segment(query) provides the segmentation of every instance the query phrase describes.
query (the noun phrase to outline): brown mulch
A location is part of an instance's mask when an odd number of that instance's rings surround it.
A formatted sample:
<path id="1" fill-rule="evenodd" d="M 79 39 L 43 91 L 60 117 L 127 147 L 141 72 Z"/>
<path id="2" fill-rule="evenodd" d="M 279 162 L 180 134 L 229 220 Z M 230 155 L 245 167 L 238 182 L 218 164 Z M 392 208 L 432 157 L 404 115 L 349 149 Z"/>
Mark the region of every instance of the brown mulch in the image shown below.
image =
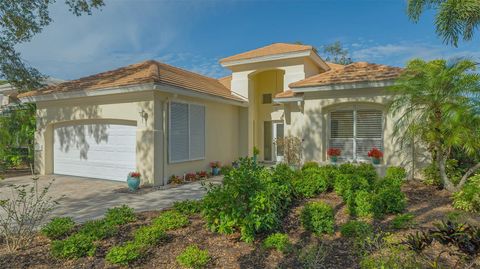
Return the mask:
<path id="1" fill-rule="evenodd" d="M 302 263 L 299 257 L 306 247 L 319 244 L 324 246 L 324 259 L 321 268 L 358 268 L 359 259 L 353 248 L 353 243 L 340 235 L 339 227 L 350 219 L 343 201 L 334 193 L 328 193 L 307 201 L 300 201 L 295 204 L 284 221 L 282 232 L 288 233 L 294 248 L 290 253 L 284 254 L 275 251 L 262 249 L 261 238 L 253 244 L 248 244 L 240 241 L 239 234 L 223 235 L 211 232 L 205 227 L 205 222 L 197 215 L 190 217 L 191 224 L 184 228 L 168 232 L 168 237 L 161 245 L 151 248 L 146 256 L 136 263 L 131 265 L 132 268 L 180 268 L 175 259 L 188 245 L 196 244 L 203 249 L 207 249 L 212 256 L 212 260 L 208 266 L 210 268 L 303 268 Z M 149 224 L 160 212 L 144 212 L 138 214 L 138 221 L 122 227 L 119 236 L 100 242 L 95 256 L 71 261 L 58 260 L 52 257 L 49 252 L 50 240 L 38 235 L 30 248 L 11 254 L 7 253 L 5 246 L 0 244 L 0 268 L 118 268 L 105 262 L 104 257 L 111 246 L 120 244 L 131 239 L 132 231 L 143 225 Z M 451 199 L 448 193 L 423 184 L 413 181 L 404 186 L 404 191 L 408 198 L 408 206 L 407 211 L 415 215 L 416 226 L 422 228 L 432 227 L 433 223 L 445 218 L 446 214 L 455 211 L 451 206 Z M 322 200 L 332 205 L 335 211 L 336 225 L 334 234 L 317 237 L 307 232 L 302 228 L 299 216 L 304 204 L 312 200 Z M 401 234 L 412 232 L 413 230 L 394 231 L 390 229 L 390 223 L 394 216 L 390 216 L 375 224 L 376 228 Z M 466 220 L 480 225 L 480 218 L 475 215 L 464 214 Z"/>
<path id="2" fill-rule="evenodd" d="M 32 173 L 31 169 L 26 167 L 22 167 L 22 168 L 9 169 L 5 171 L 0 173 L 0 179 L 3 178 L 9 178 L 23 176 L 32 175 Z"/>

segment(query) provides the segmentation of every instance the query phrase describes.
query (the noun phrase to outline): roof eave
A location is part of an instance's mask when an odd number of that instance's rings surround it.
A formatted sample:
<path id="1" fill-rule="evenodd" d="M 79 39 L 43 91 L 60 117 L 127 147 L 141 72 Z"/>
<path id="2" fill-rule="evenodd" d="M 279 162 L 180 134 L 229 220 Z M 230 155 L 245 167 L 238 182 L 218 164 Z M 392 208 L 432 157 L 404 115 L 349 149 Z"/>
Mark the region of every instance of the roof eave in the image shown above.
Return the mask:
<path id="1" fill-rule="evenodd" d="M 320 85 L 295 86 L 293 85 L 289 86 L 293 92 L 297 93 L 308 92 L 326 91 L 335 90 L 359 89 L 372 88 L 383 88 L 391 86 L 395 84 L 395 79 L 388 79 L 390 80 L 374 81 L 364 81 L 348 83 L 336 83 L 332 84 Z"/>
<path id="2" fill-rule="evenodd" d="M 275 103 L 282 103 L 297 102 L 301 101 L 300 102 L 304 100 L 303 96 L 296 96 L 292 97 L 288 97 L 278 98 L 274 98 L 273 101 Z"/>
<path id="3" fill-rule="evenodd" d="M 256 57 L 245 59 L 226 61 L 220 61 L 220 64 L 224 67 L 228 67 L 240 65 L 247 64 L 262 62 L 267 61 L 282 60 L 286 59 L 303 57 L 307 57 L 311 55 L 312 49 L 306 49 L 304 50 L 299 51 L 284 53 L 276 54 Z"/>

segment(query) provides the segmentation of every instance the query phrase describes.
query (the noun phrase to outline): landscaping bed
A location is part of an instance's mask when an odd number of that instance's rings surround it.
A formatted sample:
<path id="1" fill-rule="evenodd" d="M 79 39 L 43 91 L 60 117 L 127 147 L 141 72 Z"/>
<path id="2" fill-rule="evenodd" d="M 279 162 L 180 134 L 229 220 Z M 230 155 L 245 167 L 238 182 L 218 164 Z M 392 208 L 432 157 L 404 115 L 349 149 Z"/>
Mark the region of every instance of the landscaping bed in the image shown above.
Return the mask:
<path id="1" fill-rule="evenodd" d="M 199 214 L 194 214 L 189 217 L 190 223 L 185 227 L 167 231 L 165 239 L 159 244 L 149 248 L 148 254 L 128 265 L 132 267 L 149 268 L 180 268 L 176 258 L 185 248 L 191 245 L 196 245 L 203 249 L 207 250 L 211 257 L 207 265 L 208 268 L 305 268 L 305 262 L 303 257 L 314 254 L 321 263 L 320 268 L 359 268 L 359 256 L 352 241 L 340 234 L 340 227 L 351 218 L 343 201 L 335 192 L 321 193 L 312 198 L 300 200 L 293 203 L 281 226 L 280 231 L 287 234 L 292 245 L 290 251 L 284 253 L 274 250 L 266 250 L 261 241 L 267 236 L 260 234 L 252 244 L 241 241 L 239 232 L 226 235 L 212 232 L 205 228 L 206 224 Z M 132 239 L 132 234 L 139 228 L 150 224 L 162 212 L 143 212 L 138 214 L 135 221 L 120 225 L 118 233 L 112 237 L 98 241 L 97 249 L 93 257 L 85 257 L 67 260 L 53 257 L 50 253 L 51 240 L 41 235 L 37 236 L 29 248 L 10 254 L 6 251 L 4 244 L 0 245 L 0 268 L 106 268 L 119 267 L 105 261 L 105 256 L 111 247 L 120 245 Z M 412 228 L 397 230 L 391 227 L 393 216 L 388 216 L 384 219 L 379 221 L 373 221 L 374 229 L 401 235 L 406 235 L 420 228 L 433 228 L 433 223 L 445 218 L 455 210 L 451 206 L 451 201 L 448 193 L 415 181 L 411 181 L 402 186 L 408 201 L 406 211 L 413 214 L 415 223 Z M 335 229 L 333 234 L 316 236 L 303 228 L 300 219 L 301 211 L 305 204 L 313 201 L 322 201 L 332 206 L 334 210 L 335 220 Z M 467 221 L 478 225 L 480 221 L 477 215 L 461 213 L 460 217 Z M 77 232 L 80 227 L 74 227 Z M 319 249 L 312 249 L 315 245 Z"/>

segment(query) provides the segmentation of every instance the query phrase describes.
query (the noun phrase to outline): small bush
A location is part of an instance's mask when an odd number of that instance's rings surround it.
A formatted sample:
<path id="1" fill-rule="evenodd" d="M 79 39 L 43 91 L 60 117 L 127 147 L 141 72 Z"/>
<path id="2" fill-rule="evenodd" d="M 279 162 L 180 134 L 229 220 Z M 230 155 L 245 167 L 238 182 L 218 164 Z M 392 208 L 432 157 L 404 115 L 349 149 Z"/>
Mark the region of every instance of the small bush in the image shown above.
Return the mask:
<path id="1" fill-rule="evenodd" d="M 369 236 L 373 233 L 373 229 L 371 225 L 365 222 L 361 221 L 360 221 L 353 220 L 349 221 L 341 227 L 341 232 L 342 236 L 347 237 L 360 239 L 365 238 Z"/>
<path id="2" fill-rule="evenodd" d="M 110 237 L 114 235 L 118 232 L 118 227 L 104 220 L 103 218 L 102 220 L 93 220 L 85 222 L 82 227 L 78 232 L 80 234 L 85 235 L 95 240 L 99 240 L 104 239 Z"/>
<path id="3" fill-rule="evenodd" d="M 264 240 L 263 245 L 265 248 L 270 249 L 275 249 L 281 252 L 288 252 L 291 248 L 291 244 L 290 242 L 287 234 L 279 233 L 275 233 L 270 235 Z"/>
<path id="4" fill-rule="evenodd" d="M 112 264 L 127 265 L 132 262 L 139 259 L 141 257 L 144 250 L 142 246 L 134 242 L 127 242 L 126 244 L 119 246 L 115 246 L 110 249 L 107 254 L 105 258 L 108 262 Z"/>
<path id="5" fill-rule="evenodd" d="M 308 161 L 310 162 L 306 162 L 302 167 L 302 170 L 305 170 L 311 168 L 318 168 L 319 166 L 319 164 L 318 163 L 313 161 Z"/>
<path id="6" fill-rule="evenodd" d="M 75 225 L 75 223 L 71 217 L 57 217 L 52 219 L 49 223 L 43 226 L 41 230 L 41 234 L 51 239 L 59 239 L 68 235 L 73 229 Z"/>
<path id="7" fill-rule="evenodd" d="M 335 192 L 346 200 L 349 200 L 351 195 L 358 191 L 363 190 L 367 191 L 371 190 L 371 186 L 367 179 L 357 174 L 339 174 L 335 182 Z"/>
<path id="8" fill-rule="evenodd" d="M 333 208 L 329 205 L 323 202 L 311 202 L 306 204 L 301 214 L 301 222 L 305 229 L 310 231 L 318 235 L 325 233 L 330 234 L 334 232 L 334 215 Z"/>
<path id="9" fill-rule="evenodd" d="M 293 182 L 294 189 L 296 194 L 301 197 L 308 198 L 313 197 L 318 194 L 327 191 L 331 184 L 328 182 L 328 178 L 324 176 L 324 175 L 319 167 L 315 168 L 308 168 L 302 171 L 301 177 L 297 177 Z"/>
<path id="10" fill-rule="evenodd" d="M 404 168 L 402 167 L 394 166 L 390 166 L 392 167 L 388 167 L 386 170 L 385 178 L 388 179 L 400 180 L 401 181 L 405 180 L 407 176 L 407 174 Z"/>
<path id="11" fill-rule="evenodd" d="M 302 265 L 302 268 L 310 269 L 319 268 L 325 268 L 325 262 L 328 258 L 329 252 L 330 254 L 331 249 L 326 247 L 323 242 L 320 243 L 312 244 L 301 249 L 298 258 Z"/>
<path id="12" fill-rule="evenodd" d="M 113 225 L 122 225 L 136 220 L 136 217 L 133 209 L 125 205 L 121 205 L 123 206 L 108 209 L 105 215 L 105 221 Z"/>
<path id="13" fill-rule="evenodd" d="M 223 175 L 229 174 L 231 170 L 235 169 L 230 165 L 225 165 L 220 168 L 220 173 Z"/>
<path id="14" fill-rule="evenodd" d="M 370 218 L 374 216 L 373 211 L 372 197 L 372 193 L 364 190 L 361 190 L 356 193 L 355 198 L 355 203 L 354 214 L 360 217 Z"/>
<path id="15" fill-rule="evenodd" d="M 413 224 L 414 215 L 410 213 L 404 213 L 406 214 L 401 214 L 394 217 L 396 218 L 393 219 L 391 224 L 394 229 L 403 229 L 411 227 Z"/>
<path id="16" fill-rule="evenodd" d="M 146 246 L 150 246 L 158 244 L 158 243 L 166 237 L 165 230 L 161 227 L 154 225 L 150 226 L 148 226 L 142 227 L 135 231 L 134 240 L 135 243 L 139 245 Z"/>
<path id="17" fill-rule="evenodd" d="M 378 175 L 376 170 L 374 166 L 372 164 L 368 163 L 360 163 L 356 168 L 355 174 L 359 175 L 361 177 L 366 179 L 370 185 L 374 185 L 372 184 L 378 179 Z"/>
<path id="18" fill-rule="evenodd" d="M 188 215 L 192 215 L 198 213 L 200 213 L 202 209 L 202 201 L 200 200 L 183 200 L 185 201 L 180 201 L 174 202 L 173 206 L 175 210 L 183 214 Z"/>
<path id="19" fill-rule="evenodd" d="M 432 267 L 422 263 L 416 254 L 416 253 L 410 250 L 406 246 L 399 244 L 391 244 L 383 243 L 376 252 L 366 255 L 361 259 L 360 264 L 360 269 L 377 269 L 381 268 L 396 269 L 409 269 L 428 268 Z"/>
<path id="20" fill-rule="evenodd" d="M 406 198 L 405 194 L 401 191 L 400 187 L 394 186 L 388 186 L 378 190 L 376 194 L 373 199 L 373 209 L 375 217 L 381 217 L 385 214 L 392 213 L 402 213 L 406 206 Z"/>
<path id="21" fill-rule="evenodd" d="M 64 240 L 57 240 L 52 242 L 51 247 L 51 251 L 53 256 L 60 258 L 70 259 L 74 259 L 87 256 L 91 256 L 95 255 L 96 247 L 94 243 L 94 239 L 90 236 L 83 234 L 75 234 Z"/>
<path id="22" fill-rule="evenodd" d="M 166 231 L 184 227 L 189 224 L 189 220 L 188 217 L 174 210 L 169 210 L 171 211 L 167 211 L 163 212 L 157 217 L 153 220 L 154 225 L 163 229 Z"/>
<path id="23" fill-rule="evenodd" d="M 468 212 L 479 213 L 480 211 L 480 175 L 476 175 L 468 179 L 467 183 L 463 186 L 461 190 L 453 194 L 453 207 L 457 209 L 463 210 Z"/>
<path id="24" fill-rule="evenodd" d="M 211 258 L 207 250 L 202 250 L 197 247 L 199 246 L 192 245 L 190 246 L 189 246 L 176 258 L 178 263 L 182 266 L 186 268 L 194 268 L 192 269 L 204 268 L 208 263 L 211 259 Z"/>

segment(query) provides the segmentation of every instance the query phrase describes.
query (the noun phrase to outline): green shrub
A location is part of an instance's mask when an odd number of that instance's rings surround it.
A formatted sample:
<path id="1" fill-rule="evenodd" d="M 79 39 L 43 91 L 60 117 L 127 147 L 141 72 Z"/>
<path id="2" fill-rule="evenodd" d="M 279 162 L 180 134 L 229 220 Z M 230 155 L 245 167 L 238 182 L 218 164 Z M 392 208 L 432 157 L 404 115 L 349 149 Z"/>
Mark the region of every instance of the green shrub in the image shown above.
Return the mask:
<path id="1" fill-rule="evenodd" d="M 142 254 L 144 250 L 143 246 L 134 242 L 127 242 L 126 244 L 119 246 L 115 246 L 110 249 L 107 253 L 105 258 L 110 264 L 126 265 L 142 257 Z"/>
<path id="2" fill-rule="evenodd" d="M 461 190 L 453 194 L 453 207 L 457 209 L 463 210 L 469 212 L 480 213 L 480 174 L 472 177 L 468 179 L 467 183 L 463 186 Z"/>
<path id="3" fill-rule="evenodd" d="M 239 229 L 243 241 L 252 242 L 256 234 L 262 231 L 267 232 L 273 230 L 280 225 L 282 218 L 287 211 L 292 199 L 292 189 L 290 176 L 296 175 L 289 167 L 282 166 L 278 166 L 273 170 L 262 167 L 253 162 L 252 158 L 241 158 L 239 168 L 233 170 L 228 174 L 224 178 L 223 184 L 211 187 L 204 199 L 204 207 L 202 213 L 210 229 L 222 233 L 231 233 Z"/>
<path id="4" fill-rule="evenodd" d="M 133 209 L 125 205 L 121 205 L 123 206 L 108 209 L 105 215 L 105 221 L 113 225 L 122 225 L 136 220 L 136 217 Z"/>
<path id="5" fill-rule="evenodd" d="M 165 211 L 163 212 L 157 217 L 153 220 L 153 224 L 156 226 L 161 228 L 166 231 L 175 229 L 187 226 L 189 224 L 189 220 L 188 217 L 181 213 L 174 210 L 168 210 L 170 211 Z"/>
<path id="6" fill-rule="evenodd" d="M 303 170 L 301 176 L 296 178 L 293 182 L 294 189 L 297 196 L 307 198 L 313 197 L 318 194 L 326 191 L 330 188 L 330 183 L 328 182 L 329 178 L 327 178 L 319 167 L 315 168 L 311 167 L 313 168 L 308 168 Z"/>
<path id="7" fill-rule="evenodd" d="M 305 170 L 311 168 L 318 168 L 319 166 L 319 164 L 317 162 L 313 161 L 308 161 L 310 162 L 305 162 L 303 166 L 302 165 L 302 170 Z"/>
<path id="8" fill-rule="evenodd" d="M 108 222 L 104 219 L 102 220 L 91 220 L 84 223 L 82 227 L 77 233 L 82 234 L 90 237 L 94 239 L 95 240 L 99 240 L 104 239 L 110 237 L 114 235 L 118 232 L 118 227 L 109 222 Z"/>
<path id="9" fill-rule="evenodd" d="M 365 222 L 361 221 L 352 220 L 350 221 L 349 221 L 341 227 L 341 232 L 342 236 L 347 237 L 356 238 L 360 239 L 365 238 L 369 236 L 373 233 L 373 229 L 371 225 Z"/>
<path id="10" fill-rule="evenodd" d="M 356 174 L 341 174 L 337 176 L 335 183 L 335 192 L 339 195 L 343 197 L 344 199 L 349 200 L 350 198 L 349 196 L 353 195 L 356 192 L 362 190 L 368 191 L 372 188 L 368 180 L 361 176 Z"/>
<path id="11" fill-rule="evenodd" d="M 231 165 L 225 165 L 220 168 L 220 172 L 222 175 L 226 175 L 226 174 L 230 173 L 231 170 L 234 169 Z"/>
<path id="12" fill-rule="evenodd" d="M 392 167 L 388 167 L 386 170 L 385 178 L 388 179 L 400 180 L 401 181 L 405 180 L 407 176 L 407 174 L 404 168 L 402 167 L 394 166 L 390 166 Z"/>
<path id="13" fill-rule="evenodd" d="M 51 245 L 51 249 L 52 255 L 59 258 L 72 259 L 88 256 L 94 256 L 96 249 L 96 247 L 94 243 L 94 239 L 90 236 L 83 234 L 75 234 L 64 240 L 57 240 L 53 241 Z"/>
<path id="14" fill-rule="evenodd" d="M 165 231 L 163 228 L 156 225 L 151 225 L 153 226 L 148 226 L 142 227 L 135 231 L 134 238 L 134 242 L 137 244 L 144 246 L 149 246 L 158 244 L 158 243 L 166 237 Z"/>
<path id="15" fill-rule="evenodd" d="M 333 208 L 329 205 L 323 202 L 311 202 L 307 203 L 301 213 L 301 222 L 305 229 L 310 231 L 318 235 L 324 233 L 328 233 L 330 234 L 334 232 L 334 213 Z"/>
<path id="16" fill-rule="evenodd" d="M 174 202 L 173 206 L 175 210 L 183 214 L 188 215 L 192 215 L 196 213 L 200 213 L 202 209 L 202 201 L 200 200 L 183 200 L 185 201 L 180 201 Z"/>
<path id="17" fill-rule="evenodd" d="M 374 166 L 370 163 L 360 163 L 356 168 L 355 174 L 359 175 L 361 177 L 366 179 L 370 185 L 373 185 L 376 180 L 378 179 L 378 175 L 376 170 Z"/>
<path id="18" fill-rule="evenodd" d="M 290 242 L 287 234 L 279 233 L 275 233 L 270 235 L 264 240 L 263 245 L 265 248 L 270 249 L 275 249 L 279 251 L 284 253 L 288 252 L 291 248 L 291 244 Z"/>
<path id="19" fill-rule="evenodd" d="M 431 268 L 427 263 L 422 263 L 423 259 L 419 259 L 417 254 L 409 249 L 404 245 L 402 244 L 386 242 L 385 240 L 381 239 L 376 245 L 373 252 L 369 253 L 361 258 L 360 264 L 360 268 L 363 269 L 408 269 Z"/>
<path id="20" fill-rule="evenodd" d="M 360 217 L 370 218 L 374 216 L 373 211 L 372 197 L 372 193 L 364 190 L 361 190 L 355 193 L 355 201 L 354 212 L 349 212 Z"/>
<path id="21" fill-rule="evenodd" d="M 400 214 L 394 217 L 391 224 L 394 229 L 403 229 L 411 227 L 413 224 L 413 219 L 416 216 L 410 213 L 406 213 L 404 214 Z"/>
<path id="22" fill-rule="evenodd" d="M 438 186 L 442 186 L 440 175 L 438 167 L 435 162 L 434 162 L 426 166 L 422 171 L 423 178 L 422 180 L 425 184 L 429 185 Z M 460 180 L 464 171 L 458 167 L 458 161 L 454 159 L 450 159 L 446 161 L 446 173 L 449 178 L 453 184 L 457 184 Z"/>
<path id="23" fill-rule="evenodd" d="M 405 194 L 401 191 L 400 187 L 394 185 L 390 186 L 386 186 L 381 188 L 377 190 L 377 192 L 373 198 L 373 209 L 375 217 L 381 217 L 385 214 L 392 213 L 402 213 L 406 206 L 406 198 Z"/>
<path id="24" fill-rule="evenodd" d="M 208 263 L 211 259 L 211 258 L 207 250 L 203 250 L 199 249 L 197 245 L 191 245 L 186 248 L 180 255 L 176 257 L 178 263 L 182 266 L 186 268 L 191 268 L 195 269 L 200 268 L 204 268 Z"/>
<path id="25" fill-rule="evenodd" d="M 339 169 L 339 173 L 343 175 L 350 174 L 356 174 L 357 170 L 357 166 L 351 163 L 344 163 L 340 165 L 338 169 Z"/>
<path id="26" fill-rule="evenodd" d="M 75 225 L 75 223 L 71 217 L 58 217 L 54 218 L 47 224 L 41 228 L 41 234 L 51 239 L 59 239 L 68 235 L 73 229 Z"/>

